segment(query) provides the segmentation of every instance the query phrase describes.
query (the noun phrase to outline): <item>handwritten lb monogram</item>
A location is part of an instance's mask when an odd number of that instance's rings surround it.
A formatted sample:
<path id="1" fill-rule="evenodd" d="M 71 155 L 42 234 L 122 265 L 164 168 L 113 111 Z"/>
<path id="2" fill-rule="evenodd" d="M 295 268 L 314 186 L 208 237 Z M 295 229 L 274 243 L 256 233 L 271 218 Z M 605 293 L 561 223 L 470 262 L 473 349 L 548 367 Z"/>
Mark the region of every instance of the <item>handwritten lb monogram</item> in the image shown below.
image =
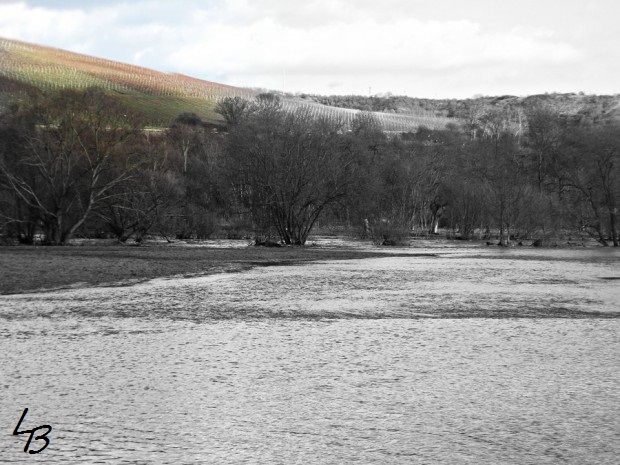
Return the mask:
<path id="1" fill-rule="evenodd" d="M 42 425 L 32 429 L 27 430 L 19 431 L 20 426 L 25 418 L 29 408 L 25 408 L 20 419 L 13 432 L 13 436 L 24 434 L 30 434 L 24 450 L 25 453 L 33 454 L 37 454 L 41 452 L 47 448 L 50 443 L 50 439 L 46 436 L 52 431 L 52 425 Z M 45 443 L 37 450 L 29 450 L 33 437 L 35 442 L 42 439 Z M 42 434 L 35 436 L 35 433 L 40 430 L 47 430 Z"/>

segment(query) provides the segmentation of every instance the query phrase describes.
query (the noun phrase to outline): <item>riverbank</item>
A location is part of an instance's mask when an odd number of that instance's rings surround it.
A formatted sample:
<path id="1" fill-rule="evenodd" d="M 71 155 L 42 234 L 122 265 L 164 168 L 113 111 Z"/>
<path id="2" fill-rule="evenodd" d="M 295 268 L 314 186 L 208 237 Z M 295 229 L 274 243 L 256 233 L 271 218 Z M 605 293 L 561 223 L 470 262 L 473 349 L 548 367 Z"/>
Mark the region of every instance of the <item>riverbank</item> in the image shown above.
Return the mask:
<path id="1" fill-rule="evenodd" d="M 189 246 L 177 243 L 169 245 L 153 244 L 142 246 L 126 246 L 114 244 L 86 245 L 59 247 L 46 247 L 20 246 L 0 248 L 0 294 L 11 294 L 88 285 L 119 285 L 130 284 L 155 278 L 174 276 L 191 276 L 240 271 L 261 266 L 290 265 L 321 260 L 343 260 L 386 256 L 385 251 L 347 249 L 343 250 L 319 247 L 291 247 L 271 248 L 247 246 L 222 248 Z"/>

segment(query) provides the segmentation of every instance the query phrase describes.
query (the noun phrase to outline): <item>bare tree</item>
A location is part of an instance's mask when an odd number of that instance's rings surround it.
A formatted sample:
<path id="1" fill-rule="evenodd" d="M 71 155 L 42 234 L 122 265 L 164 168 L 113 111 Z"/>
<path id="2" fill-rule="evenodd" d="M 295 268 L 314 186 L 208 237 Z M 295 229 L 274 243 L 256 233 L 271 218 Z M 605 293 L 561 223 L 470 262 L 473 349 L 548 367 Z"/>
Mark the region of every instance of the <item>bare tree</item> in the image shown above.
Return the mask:
<path id="1" fill-rule="evenodd" d="M 228 148 L 231 178 L 240 199 L 250 210 L 259 234 L 268 234 L 272 228 L 284 243 L 303 245 L 316 221 L 326 207 L 344 196 L 352 179 L 348 174 L 351 164 L 347 154 L 339 150 L 340 127 L 332 122 L 313 118 L 307 112 L 285 113 L 269 101 L 263 103 L 253 115 L 231 132 Z"/>
<path id="2" fill-rule="evenodd" d="M 180 149 L 182 160 L 182 172 L 185 173 L 187 172 L 190 153 L 194 151 L 204 143 L 204 129 L 202 120 L 196 115 L 192 113 L 183 113 L 176 118 L 174 122 L 168 130 L 168 138 L 172 144 Z"/>
<path id="3" fill-rule="evenodd" d="M 604 246 L 609 245 L 610 240 L 615 247 L 619 246 L 618 215 L 618 207 L 620 200 L 620 127 L 616 124 L 577 128 L 567 135 L 557 169 L 571 192 L 574 204 L 573 211 L 577 214 L 581 227 Z"/>
<path id="4" fill-rule="evenodd" d="M 9 190 L 26 206 L 36 212 L 46 243 L 57 245 L 65 244 L 92 213 L 97 204 L 111 194 L 112 188 L 130 176 L 136 165 L 132 154 L 125 151 L 129 142 L 136 134 L 136 124 L 128 115 L 128 111 L 97 89 L 89 89 L 83 92 L 65 91 L 55 98 L 37 101 L 30 110 L 31 119 L 36 123 L 19 128 L 19 139 L 23 152 L 18 159 L 9 160 L 5 157 L 0 166 L 3 185 Z M 114 164 L 117 168 L 113 175 L 111 169 Z"/>
<path id="5" fill-rule="evenodd" d="M 240 97 L 227 97 L 218 102 L 215 109 L 215 112 L 221 115 L 224 119 L 228 127 L 233 127 L 239 124 L 248 116 L 253 112 L 254 106 L 250 100 Z"/>

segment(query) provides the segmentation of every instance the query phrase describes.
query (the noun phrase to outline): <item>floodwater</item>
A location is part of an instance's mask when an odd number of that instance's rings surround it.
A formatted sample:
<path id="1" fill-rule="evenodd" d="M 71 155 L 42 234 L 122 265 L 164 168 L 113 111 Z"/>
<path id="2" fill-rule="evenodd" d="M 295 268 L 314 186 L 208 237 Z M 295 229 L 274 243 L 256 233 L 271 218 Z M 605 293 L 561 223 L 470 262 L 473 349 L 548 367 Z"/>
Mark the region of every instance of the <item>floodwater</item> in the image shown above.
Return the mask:
<path id="1" fill-rule="evenodd" d="M 82 288 L 0 297 L 0 463 L 81 463 L 348 464 L 616 464 L 620 455 L 620 272 L 618 251 L 598 249 L 544 250 L 465 247 L 399 249 L 405 256 L 255 268 L 246 272 L 191 278 L 159 279 L 131 286 Z M 20 430 L 51 424 L 50 445 L 37 456 L 22 452 L 29 435 L 11 436 L 24 408 L 29 410 Z M 34 451 L 44 445 L 41 438 L 30 446 Z"/>

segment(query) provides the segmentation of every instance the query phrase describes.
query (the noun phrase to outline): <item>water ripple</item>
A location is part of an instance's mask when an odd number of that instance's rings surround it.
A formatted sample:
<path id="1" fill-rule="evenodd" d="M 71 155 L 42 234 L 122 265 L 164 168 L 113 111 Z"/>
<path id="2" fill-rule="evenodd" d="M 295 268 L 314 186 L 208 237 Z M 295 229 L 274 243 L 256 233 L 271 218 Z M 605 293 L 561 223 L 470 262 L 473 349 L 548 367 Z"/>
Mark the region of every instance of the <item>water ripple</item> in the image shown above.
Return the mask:
<path id="1" fill-rule="evenodd" d="M 569 258 L 490 254 L 486 256 L 452 252 L 435 258 L 415 256 L 256 269 L 245 273 L 185 279 L 156 280 L 130 287 L 81 289 L 2 297 L 0 337 L 0 463 L 31 463 L 34 457 L 22 452 L 26 438 L 10 434 L 24 407 L 29 407 L 27 426 L 53 424 L 50 446 L 38 458 L 46 463 L 171 464 L 175 463 L 436 464 L 616 464 L 620 451 L 620 319 L 599 317 L 615 314 L 619 295 L 614 282 L 599 277 L 617 275 L 616 261 L 571 254 Z M 501 318 L 463 318 L 483 314 Z"/>

